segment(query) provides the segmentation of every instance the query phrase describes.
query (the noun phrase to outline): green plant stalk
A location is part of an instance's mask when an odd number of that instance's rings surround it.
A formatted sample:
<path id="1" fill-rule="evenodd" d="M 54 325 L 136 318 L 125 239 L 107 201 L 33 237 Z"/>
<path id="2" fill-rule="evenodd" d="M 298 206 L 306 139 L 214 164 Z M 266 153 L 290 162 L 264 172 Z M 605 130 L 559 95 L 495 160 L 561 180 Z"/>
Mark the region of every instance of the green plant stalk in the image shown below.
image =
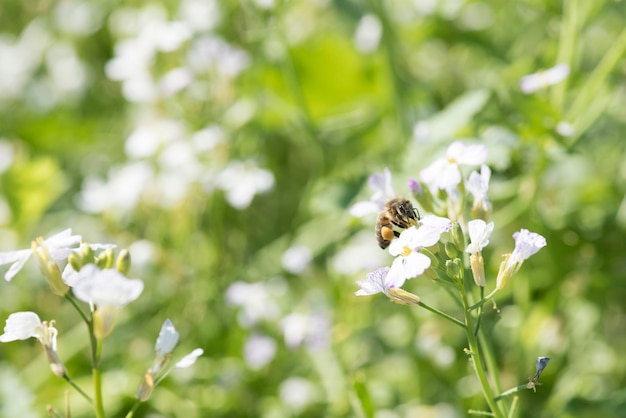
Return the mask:
<path id="1" fill-rule="evenodd" d="M 489 407 L 496 418 L 504 418 L 504 416 L 496 402 L 495 403 L 493 392 L 490 386 L 485 373 L 485 369 L 481 352 L 476 336 L 474 334 L 474 328 L 473 319 L 470 310 L 466 292 L 464 286 L 459 286 L 461 292 L 464 305 L 466 334 L 469 345 L 470 353 L 475 372 L 481 385 L 484 397 Z"/>
<path id="2" fill-rule="evenodd" d="M 559 47 L 556 64 L 565 63 L 571 67 L 573 62 L 574 51 L 577 39 L 579 23 L 579 0 L 563 0 L 564 16 L 559 37 Z M 551 102 L 554 108 L 562 112 L 567 82 L 567 78 L 551 88 Z"/>
<path id="3" fill-rule="evenodd" d="M 141 403 L 142 402 L 138 399 L 137 399 L 125 417 L 126 418 L 131 418 L 135 415 L 134 414 L 138 408 Z"/>
<path id="4" fill-rule="evenodd" d="M 566 115 L 566 120 L 573 122 L 585 112 L 588 103 L 592 101 L 596 94 L 600 90 L 605 79 L 618 63 L 626 51 L 626 28 L 624 28 L 620 34 L 615 40 L 610 50 L 604 56 L 600 62 L 596 67 L 580 90 L 573 103 Z"/>
<path id="5" fill-rule="evenodd" d="M 92 405 L 94 404 L 94 403 L 93 399 L 82 390 L 66 373 L 63 377 L 64 381 L 65 380 L 74 388 Z"/>
<path id="6" fill-rule="evenodd" d="M 440 316 L 465 329 L 466 325 L 461 321 L 443 312 L 424 303 L 420 301 L 419 303 L 418 301 L 418 306 L 420 306 L 425 309 Z"/>
<path id="7" fill-rule="evenodd" d="M 102 350 L 102 346 L 103 340 L 99 339 L 96 339 L 96 344 L 95 355 L 93 359 L 92 372 L 93 381 L 94 389 L 94 396 L 96 412 L 96 418 L 105 418 L 103 401 L 102 392 L 102 379 L 100 365 L 100 358 Z M 94 327 L 91 327 L 92 332 Z"/>
<path id="8" fill-rule="evenodd" d="M 529 390 L 528 384 L 525 384 L 509 389 L 506 391 L 501 393 L 493 399 L 496 401 L 498 401 L 512 394 L 519 392 L 523 390 Z"/>
<path id="9" fill-rule="evenodd" d="M 468 307 L 466 303 L 466 307 L 465 305 L 467 311 L 470 311 L 478 308 L 484 304 L 486 302 L 492 299 L 499 290 L 499 289 L 496 288 L 485 297 L 483 298 L 478 302 Z M 466 300 L 463 301 L 466 302 Z"/>

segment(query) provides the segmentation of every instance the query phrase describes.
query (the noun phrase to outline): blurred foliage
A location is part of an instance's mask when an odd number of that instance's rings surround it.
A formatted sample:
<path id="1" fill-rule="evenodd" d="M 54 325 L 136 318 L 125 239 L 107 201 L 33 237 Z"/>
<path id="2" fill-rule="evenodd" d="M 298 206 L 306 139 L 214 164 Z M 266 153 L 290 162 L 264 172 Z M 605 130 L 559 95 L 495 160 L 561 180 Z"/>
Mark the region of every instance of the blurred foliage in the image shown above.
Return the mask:
<path id="1" fill-rule="evenodd" d="M 25 249 L 32 238 L 69 227 L 91 242 L 111 242 L 130 249 L 135 261 L 130 277 L 141 277 L 147 284 L 141 299 L 128 306 L 104 349 L 106 415 L 121 416 L 127 411 L 143 372 L 150 366 L 154 342 L 164 318 L 170 318 L 181 334 L 179 356 L 198 346 L 206 351 L 194 368 L 170 375 L 135 416 L 459 417 L 485 406 L 465 354 L 462 333 L 428 312 L 390 304 L 384 297 L 356 298 L 354 281 L 391 259 L 376 248 L 372 219 L 353 220 L 347 211 L 355 201 L 368 197 L 367 176 L 389 166 L 399 195 L 409 195 L 406 183 L 456 139 L 487 144 L 493 173 L 491 191 L 496 229 L 485 255 L 491 287 L 503 254 L 512 250 L 511 234 L 523 227 L 546 236 L 548 247 L 528 262 L 499 300 L 500 314 L 488 318 L 503 387 L 519 386 L 532 374 L 536 356 L 552 357 L 536 393 L 521 393 L 519 417 L 626 417 L 626 339 L 624 231 L 626 226 L 625 90 L 626 8 L 623 1 L 531 0 L 516 2 L 447 0 L 417 1 L 295 0 L 134 2 L 6 1 L 0 13 L 0 250 Z M 38 343 L 32 340 L 0 346 L 0 417 L 45 416 L 45 404 L 62 409 L 65 386 L 50 373 Z M 80 385 L 90 389 L 88 346 L 85 329 L 71 309 L 48 291 L 32 264 L 10 283 L 1 283 L 2 319 L 18 310 L 34 310 L 44 319 L 55 319 L 60 332 L 59 353 Z M 569 64 L 571 73 L 563 82 L 531 94 L 521 93 L 520 78 L 559 63 Z M 447 293 L 417 278 L 407 285 L 430 305 L 459 312 Z M 222 175 L 237 161 L 273 174 L 271 191 L 252 185 L 264 172 Z M 310 251 L 310 263 L 290 268 L 286 250 L 301 245 Z M 237 283 L 261 284 L 238 304 L 233 298 Z M 90 416 L 88 407 L 71 391 L 72 417 Z M 183 144 L 198 153 L 190 160 L 186 155 L 170 145 Z M 304 320 L 295 333 L 287 330 L 287 318 Z M 128 40 L 139 40 L 137 49 L 122 55 Z M 175 69 L 183 69 L 171 85 L 163 78 Z M 138 183 L 138 171 L 119 171 L 138 166 L 149 179 Z M 141 127 L 153 132 L 132 140 Z M 92 190 L 94 179 L 110 188 Z M 122 56 L 125 61 L 116 70 L 111 63 Z M 251 192 L 251 203 L 235 199 Z"/>

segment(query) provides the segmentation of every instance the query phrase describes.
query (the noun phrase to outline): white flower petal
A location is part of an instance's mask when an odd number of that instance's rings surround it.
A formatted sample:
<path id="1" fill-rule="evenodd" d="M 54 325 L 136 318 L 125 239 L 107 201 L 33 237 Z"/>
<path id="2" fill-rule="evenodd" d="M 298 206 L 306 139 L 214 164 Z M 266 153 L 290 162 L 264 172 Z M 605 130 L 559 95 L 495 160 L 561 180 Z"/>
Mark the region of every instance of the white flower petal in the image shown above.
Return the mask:
<path id="1" fill-rule="evenodd" d="M 354 293 L 358 296 L 372 295 L 379 293 L 386 293 L 385 278 L 389 271 L 389 267 L 382 267 L 367 274 L 365 280 L 355 282 L 362 288 Z"/>
<path id="2" fill-rule="evenodd" d="M 0 253 L 0 265 L 3 265 L 13 263 L 7 272 L 6 272 L 4 277 L 6 281 L 11 281 L 14 276 L 21 270 L 26 262 L 32 254 L 32 249 L 25 249 L 21 250 Z"/>
<path id="3" fill-rule="evenodd" d="M 544 237 L 536 233 L 531 232 L 526 229 L 522 229 L 512 235 L 516 242 L 515 248 L 510 258 L 514 261 L 522 262 L 536 253 L 547 244 Z"/>
<path id="4" fill-rule="evenodd" d="M 138 298 L 144 289 L 143 281 L 139 279 L 128 279 L 118 271 L 113 269 L 100 270 L 94 265 L 90 264 L 82 268 L 79 273 L 79 281 L 73 289 L 76 297 L 85 302 L 97 305 L 124 306 Z"/>
<path id="5" fill-rule="evenodd" d="M 204 353 L 203 349 L 199 348 L 197 348 L 177 362 L 175 366 L 176 369 L 182 369 L 187 368 L 193 365 L 200 356 Z"/>
<path id="6" fill-rule="evenodd" d="M 166 319 L 163 324 L 156 342 L 155 346 L 155 350 L 157 357 L 162 358 L 171 352 L 175 347 L 179 339 L 179 335 L 170 319 Z"/>
<path id="7" fill-rule="evenodd" d="M 28 312 L 20 312 L 12 313 L 8 318 L 4 330 L 4 334 L 0 335 L 0 342 L 8 342 L 18 340 L 24 340 L 32 337 L 41 338 L 37 332 L 38 328 L 42 327 L 42 322 L 36 313 L 26 311 Z"/>
<path id="8" fill-rule="evenodd" d="M 354 204 L 349 210 L 350 214 L 355 217 L 363 217 L 370 214 L 377 214 L 383 210 L 380 205 L 372 201 L 362 201 Z"/>
<path id="9" fill-rule="evenodd" d="M 482 219 L 477 219 L 468 222 L 468 226 L 470 238 L 470 244 L 466 247 L 466 252 L 471 253 L 476 253 L 481 251 L 484 247 L 488 245 L 490 236 L 494 228 L 493 221 L 488 224 Z"/>
<path id="10" fill-rule="evenodd" d="M 418 252 L 412 252 L 408 257 L 399 257 L 395 259 L 385 279 L 385 284 L 386 288 L 400 288 L 408 278 L 409 279 L 414 278 L 424 273 L 427 268 L 430 267 L 431 261 L 429 257 Z"/>

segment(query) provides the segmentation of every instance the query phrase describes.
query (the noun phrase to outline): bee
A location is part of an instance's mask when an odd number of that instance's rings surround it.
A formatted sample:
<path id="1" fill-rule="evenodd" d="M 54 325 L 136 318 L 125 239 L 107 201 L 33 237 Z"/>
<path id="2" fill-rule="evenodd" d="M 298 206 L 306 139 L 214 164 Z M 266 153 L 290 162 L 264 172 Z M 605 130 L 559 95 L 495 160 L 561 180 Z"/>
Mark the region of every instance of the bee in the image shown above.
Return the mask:
<path id="1" fill-rule="evenodd" d="M 375 229 L 377 241 L 381 249 L 387 248 L 394 237 L 398 237 L 400 233 L 394 226 L 398 228 L 405 229 L 417 224 L 420 219 L 419 212 L 413 206 L 409 200 L 399 198 L 395 198 L 387 202 L 383 211 L 378 216 Z"/>

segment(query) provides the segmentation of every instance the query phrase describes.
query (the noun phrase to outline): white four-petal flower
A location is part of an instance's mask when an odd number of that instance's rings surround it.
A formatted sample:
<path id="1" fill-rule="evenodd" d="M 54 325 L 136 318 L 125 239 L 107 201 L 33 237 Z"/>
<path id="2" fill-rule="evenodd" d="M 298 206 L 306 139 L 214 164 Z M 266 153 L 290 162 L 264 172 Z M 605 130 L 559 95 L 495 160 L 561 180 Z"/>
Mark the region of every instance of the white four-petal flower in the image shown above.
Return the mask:
<path id="1" fill-rule="evenodd" d="M 115 306 L 119 307 L 124 306 L 138 298 L 142 292 L 144 285 L 142 280 L 138 279 L 128 279 L 121 273 L 114 269 L 107 269 L 101 270 L 96 266 L 92 264 L 88 264 L 81 269 L 74 284 L 73 291 L 77 298 L 85 302 L 99 306 Z"/>
<path id="2" fill-rule="evenodd" d="M 469 145 L 459 141 L 454 141 L 448 148 L 446 152 L 446 157 L 437 160 L 420 172 L 420 180 L 435 189 L 450 190 L 454 189 L 461 181 L 461 173 L 459 169 L 460 165 L 478 166 L 484 163 L 487 156 L 487 149 L 483 144 Z"/>
<path id="3" fill-rule="evenodd" d="M 383 173 L 373 173 L 368 179 L 368 187 L 374 192 L 372 196 L 369 200 L 355 203 L 350 209 L 350 214 L 355 217 L 360 217 L 381 212 L 388 201 L 396 196 L 392 184 L 392 176 L 389 169 L 385 168 Z"/>
<path id="4" fill-rule="evenodd" d="M 473 254 L 480 252 L 484 247 L 488 245 L 490 236 L 494 228 L 494 223 L 489 221 L 488 225 L 484 220 L 480 219 L 476 219 L 468 222 L 468 227 L 470 239 L 470 243 L 467 247 L 465 251 L 468 253 Z"/>
<path id="5" fill-rule="evenodd" d="M 45 247 L 51 259 L 56 261 L 60 261 L 65 259 L 71 254 L 72 248 L 82 240 L 81 236 L 77 235 L 72 235 L 71 228 L 68 228 L 38 243 L 38 246 Z M 33 253 L 33 249 L 18 250 L 0 253 L 0 265 L 12 264 L 4 277 L 6 281 L 11 281 L 14 276 L 19 272 Z"/>

